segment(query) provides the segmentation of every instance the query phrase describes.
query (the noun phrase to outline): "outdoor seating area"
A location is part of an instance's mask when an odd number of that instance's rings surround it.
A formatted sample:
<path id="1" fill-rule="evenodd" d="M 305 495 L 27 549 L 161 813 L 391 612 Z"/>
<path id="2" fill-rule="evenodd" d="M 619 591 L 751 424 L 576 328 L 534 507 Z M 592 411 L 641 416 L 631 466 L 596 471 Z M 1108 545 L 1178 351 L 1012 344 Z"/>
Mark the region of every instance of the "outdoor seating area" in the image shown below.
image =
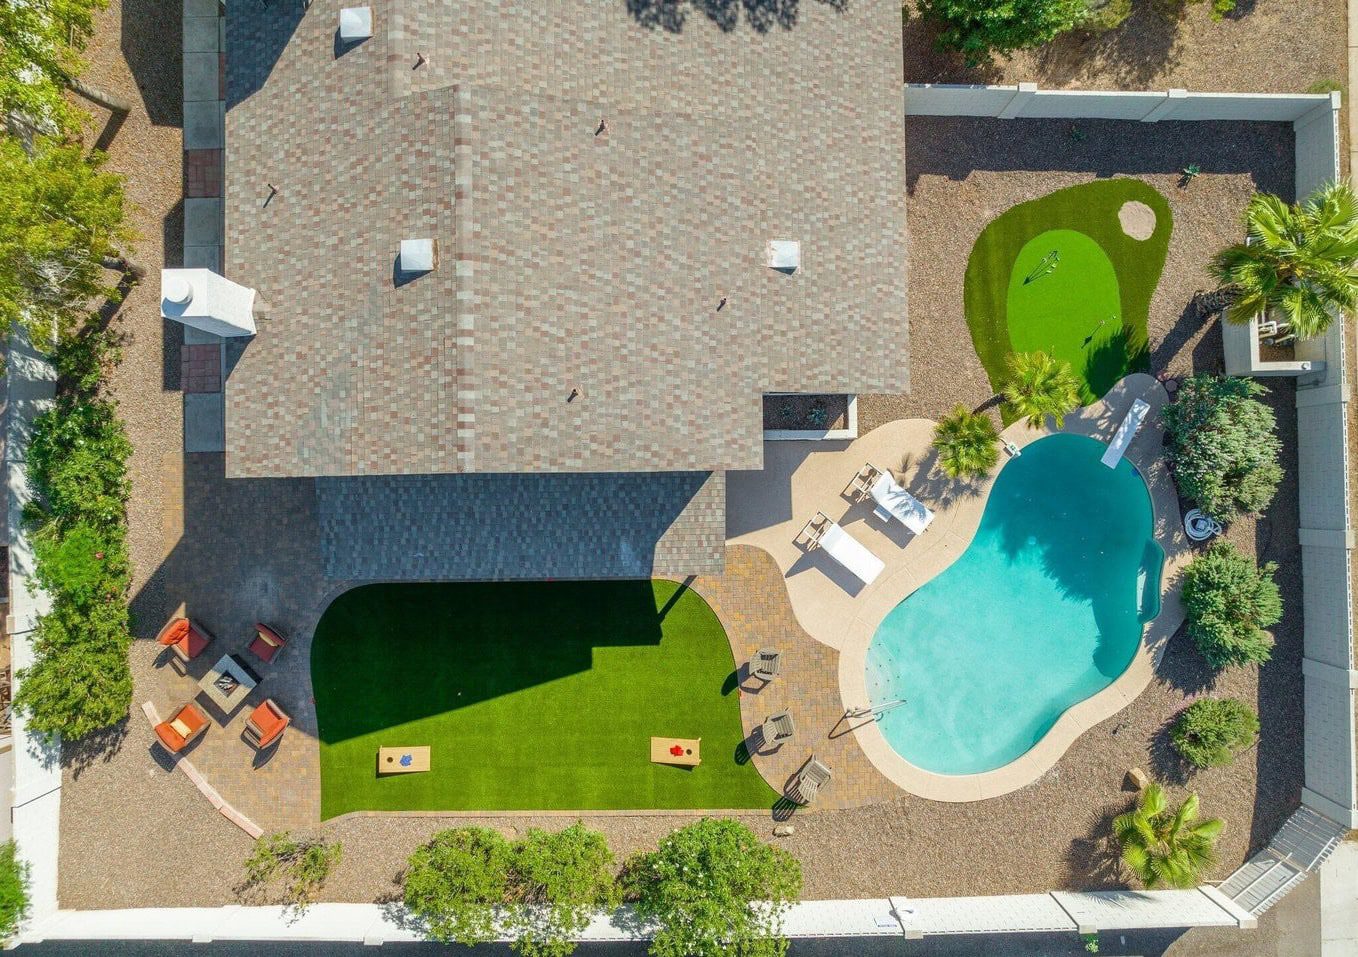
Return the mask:
<path id="1" fill-rule="evenodd" d="M 257 749 L 261 750 L 268 747 L 277 741 L 291 722 L 290 717 L 271 699 L 266 699 L 252 712 L 247 720 L 244 735 L 245 739 Z"/>
<path id="2" fill-rule="evenodd" d="M 797 775 L 791 787 L 788 795 L 790 799 L 803 806 L 813 804 L 820 792 L 830 781 L 832 773 L 829 767 L 812 756 Z"/>
<path id="3" fill-rule="evenodd" d="M 156 725 L 154 731 L 159 742 L 172 754 L 178 754 L 182 752 L 207 730 L 209 722 L 206 716 L 191 703 L 184 703 L 168 720 Z"/>
<path id="4" fill-rule="evenodd" d="M 849 491 L 861 501 L 869 499 L 874 503 L 874 516 L 887 523 L 895 519 L 916 535 L 923 534 L 934 519 L 934 513 L 899 484 L 890 472 L 867 462 L 850 483 Z"/>

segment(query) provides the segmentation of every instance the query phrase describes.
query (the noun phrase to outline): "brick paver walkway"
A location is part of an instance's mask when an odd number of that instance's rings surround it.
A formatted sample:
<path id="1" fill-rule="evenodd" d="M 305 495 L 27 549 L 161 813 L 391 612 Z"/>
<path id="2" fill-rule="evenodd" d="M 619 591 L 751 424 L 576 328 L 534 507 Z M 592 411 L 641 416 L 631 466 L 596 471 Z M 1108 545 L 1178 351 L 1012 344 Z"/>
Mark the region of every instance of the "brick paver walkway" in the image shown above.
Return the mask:
<path id="1" fill-rule="evenodd" d="M 770 715 L 788 708 L 797 727 L 794 739 L 775 749 L 753 750 L 754 763 L 768 783 L 782 793 L 797 771 L 812 754 L 832 769 L 833 777 L 809 810 L 839 809 L 877 803 L 900 796 L 902 792 L 877 771 L 862 752 L 844 716 L 845 706 L 840 693 L 839 652 L 811 638 L 794 618 L 781 571 L 769 553 L 752 546 L 731 546 L 726 549 L 726 573 L 721 577 L 700 577 L 692 585 L 710 604 L 726 628 L 738 667 L 746 664 L 760 647 L 771 646 L 784 652 L 781 674 L 766 686 L 742 669 L 741 713 L 747 735 Z"/>

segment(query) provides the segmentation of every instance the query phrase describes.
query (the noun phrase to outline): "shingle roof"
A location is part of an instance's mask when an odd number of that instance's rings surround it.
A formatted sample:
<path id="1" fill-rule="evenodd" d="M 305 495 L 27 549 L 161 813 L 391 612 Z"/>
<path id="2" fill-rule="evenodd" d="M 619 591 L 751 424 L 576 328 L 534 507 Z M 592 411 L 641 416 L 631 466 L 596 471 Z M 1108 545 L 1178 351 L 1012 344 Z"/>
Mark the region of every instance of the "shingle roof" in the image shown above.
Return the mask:
<path id="1" fill-rule="evenodd" d="M 374 6 L 375 37 L 348 50 L 335 48 L 339 3 L 317 0 L 301 15 L 296 4 L 235 4 L 227 20 L 226 272 L 258 292 L 270 310 L 227 378 L 227 465 L 230 476 L 576 471 L 699 471 L 759 467 L 762 458 L 760 394 L 773 391 L 898 391 L 907 384 L 905 197 L 900 25 L 895 0 L 688 5 L 670 0 L 400 1 Z M 399 240 L 433 236 L 441 258 L 437 270 L 402 284 L 394 268 Z M 803 272 L 788 277 L 765 266 L 765 244 L 773 238 L 801 242 Z M 649 14 L 686 12 L 684 23 L 645 24 Z"/>

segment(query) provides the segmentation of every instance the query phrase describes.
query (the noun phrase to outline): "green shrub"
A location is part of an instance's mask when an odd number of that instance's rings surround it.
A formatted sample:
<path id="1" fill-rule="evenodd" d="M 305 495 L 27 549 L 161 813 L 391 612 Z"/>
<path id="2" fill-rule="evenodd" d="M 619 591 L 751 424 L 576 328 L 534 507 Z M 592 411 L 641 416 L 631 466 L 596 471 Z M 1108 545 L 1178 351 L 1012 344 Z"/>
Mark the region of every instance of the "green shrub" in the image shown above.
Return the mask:
<path id="1" fill-rule="evenodd" d="M 1324 94 L 1332 92 L 1343 92 L 1343 84 L 1337 81 L 1328 79 L 1323 79 L 1314 82 L 1307 87 L 1305 91 L 1308 94 Z"/>
<path id="2" fill-rule="evenodd" d="M 1199 822 L 1199 798 L 1191 793 L 1178 808 L 1171 808 L 1160 784 L 1151 782 L 1141 793 L 1135 808 L 1115 818 L 1113 822 L 1113 832 L 1120 846 L 1122 862 L 1148 889 L 1167 887 L 1185 889 L 1197 886 L 1205 872 L 1217 862 L 1215 845 L 1223 828 L 1223 821 L 1215 818 Z"/>
<path id="3" fill-rule="evenodd" d="M 1171 738 L 1176 748 L 1186 761 L 1198 768 L 1208 768 L 1229 764 L 1238 752 L 1253 745 L 1259 732 L 1259 719 L 1250 707 L 1238 699 L 1207 699 L 1196 701 L 1183 712 L 1171 729 Z"/>
<path id="4" fill-rule="evenodd" d="M 949 477 L 978 477 L 987 474 L 997 462 L 999 453 L 997 445 L 998 434 L 992 421 L 985 415 L 968 411 L 964 406 L 958 405 L 953 412 L 939 421 L 935 429 L 933 446 L 937 453 L 940 467 Z"/>
<path id="5" fill-rule="evenodd" d="M 1273 642 L 1272 636 L 1263 630 L 1281 620 L 1282 604 L 1278 588 L 1272 577 L 1277 567 L 1273 562 L 1258 566 L 1227 541 L 1218 541 L 1188 564 L 1183 573 L 1182 595 L 1188 618 L 1188 633 L 1203 655 L 1214 667 L 1263 662 L 1269 659 Z"/>
<path id="6" fill-rule="evenodd" d="M 55 526 L 49 526 L 33 536 L 37 581 L 49 594 L 61 596 L 78 605 L 84 605 L 98 598 L 106 599 L 120 596 L 126 584 L 127 564 L 124 545 L 82 522 L 71 527 L 63 534 L 56 531 Z"/>
<path id="7" fill-rule="evenodd" d="M 63 393 L 90 397 L 99 392 L 108 373 L 121 361 L 123 337 L 113 329 L 102 329 L 91 327 L 65 339 L 50 357 L 58 377 L 58 388 Z M 92 316 L 91 321 L 97 321 L 97 317 Z"/>
<path id="8" fill-rule="evenodd" d="M 284 831 L 258 838 L 245 865 L 248 885 L 263 886 L 278 880 L 282 885 L 283 898 L 289 906 L 301 909 L 310 904 L 332 870 L 342 859 L 342 845 L 338 842 L 328 842 L 316 837 L 293 837 L 290 832 Z"/>
<path id="9" fill-rule="evenodd" d="M 1085 0 L 926 0 L 920 0 L 920 9 L 925 15 L 942 21 L 943 27 L 938 39 L 939 46 L 961 52 L 971 67 L 989 60 L 994 53 L 1002 54 L 1043 45 L 1061 34 L 1081 25 L 1089 13 Z"/>
<path id="10" fill-rule="evenodd" d="M 602 834 L 588 829 L 578 822 L 562 831 L 553 833 L 531 828 L 514 846 L 513 871 L 513 899 L 521 905 L 514 917 L 515 949 L 529 957 L 565 957 L 576 949 L 574 937 L 584 930 L 596 909 L 616 907 L 618 900 L 618 887 L 613 875 L 613 857 Z"/>
<path id="11" fill-rule="evenodd" d="M 82 521 L 100 529 L 123 527 L 129 490 L 125 464 L 132 450 L 113 403 L 103 400 L 88 400 L 70 394 L 59 397 L 54 407 L 36 418 L 28 452 L 29 482 L 38 503 L 27 513 L 31 521 L 55 521 L 61 528 Z"/>
<path id="12" fill-rule="evenodd" d="M 507 902 L 514 856 L 510 843 L 495 830 L 477 827 L 458 827 L 439 832 L 409 857 L 404 880 L 404 903 L 409 912 L 423 923 L 428 934 L 433 940 L 471 945 L 491 940 L 495 935 L 496 927 L 494 908 Z"/>
<path id="13" fill-rule="evenodd" d="M 662 841 L 657 851 L 640 854 L 629 862 L 625 878 L 626 890 L 635 900 L 638 917 L 658 924 L 649 952 L 658 957 L 721 957 L 732 954 L 769 957 L 786 953 L 787 941 L 781 935 L 783 913 L 800 891 L 802 879 L 799 862 L 784 850 L 762 843 L 744 824 L 730 820 L 704 819 L 675 831 Z M 751 908 L 755 901 L 771 903 L 769 907 Z"/>
<path id="14" fill-rule="evenodd" d="M 1121 26 L 1130 16 L 1133 10 L 1132 0 L 1087 0 L 1088 13 L 1081 26 L 1085 29 L 1096 32 L 1105 32 Z"/>
<path id="15" fill-rule="evenodd" d="M 0 844 L 0 940 L 8 940 L 14 936 L 22 919 L 27 915 L 29 908 L 29 869 L 27 864 L 18 858 L 16 842 L 12 839 Z"/>
<path id="16" fill-rule="evenodd" d="M 1163 412 L 1168 441 L 1168 455 L 1180 491 L 1210 516 L 1227 523 L 1243 513 L 1258 513 L 1272 501 L 1282 474 L 1279 457 L 1281 447 L 1272 410 L 1254 398 L 1265 393 L 1265 389 L 1249 379 L 1199 374 L 1184 380 L 1174 400 Z"/>
<path id="17" fill-rule="evenodd" d="M 127 459 L 132 449 L 111 403 L 68 394 L 60 396 L 53 409 L 36 418 L 28 451 L 29 483 L 36 497 L 24 515 L 32 531 L 36 563 L 35 578 L 50 594 L 52 609 L 36 621 L 33 637 L 35 661 L 20 672 L 14 707 L 27 715 L 32 730 L 74 740 L 115 725 L 126 717 L 133 689 L 127 657 L 131 641 L 126 601 L 130 578 L 126 546 Z"/>

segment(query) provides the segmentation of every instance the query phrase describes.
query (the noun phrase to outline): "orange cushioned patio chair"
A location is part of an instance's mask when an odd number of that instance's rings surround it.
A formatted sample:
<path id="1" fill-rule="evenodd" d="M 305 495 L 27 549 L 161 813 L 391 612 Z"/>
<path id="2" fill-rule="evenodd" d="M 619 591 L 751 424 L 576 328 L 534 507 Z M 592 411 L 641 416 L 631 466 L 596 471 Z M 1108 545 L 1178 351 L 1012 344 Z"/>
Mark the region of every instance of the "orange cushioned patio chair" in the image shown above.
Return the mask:
<path id="1" fill-rule="evenodd" d="M 286 644 L 286 640 L 278 631 L 263 623 L 255 623 L 256 636 L 249 646 L 249 651 L 266 663 L 271 663 Z"/>
<path id="2" fill-rule="evenodd" d="M 257 749 L 263 749 L 279 739 L 290 722 L 290 717 L 271 699 L 266 699 L 248 717 L 244 734 L 247 740 Z"/>
<path id="3" fill-rule="evenodd" d="M 154 730 L 161 744 L 172 753 L 180 753 L 207 729 L 209 722 L 206 716 L 191 703 L 186 703 L 168 720 L 156 725 Z"/>
<path id="4" fill-rule="evenodd" d="M 170 647 L 181 660 L 188 662 L 201 654 L 212 640 L 212 635 L 203 628 L 185 617 L 177 617 L 170 620 L 162 629 L 157 639 L 160 645 Z"/>

